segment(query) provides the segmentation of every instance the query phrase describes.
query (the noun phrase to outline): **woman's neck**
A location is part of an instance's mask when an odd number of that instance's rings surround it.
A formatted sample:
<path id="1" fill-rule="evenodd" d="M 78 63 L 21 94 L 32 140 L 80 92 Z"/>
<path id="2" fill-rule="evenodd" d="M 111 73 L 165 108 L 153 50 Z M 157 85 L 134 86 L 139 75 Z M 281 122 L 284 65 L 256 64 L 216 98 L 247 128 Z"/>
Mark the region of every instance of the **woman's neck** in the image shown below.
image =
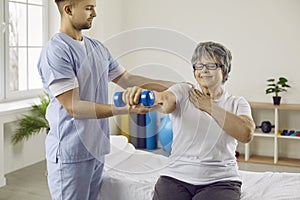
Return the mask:
<path id="1" fill-rule="evenodd" d="M 222 95 L 223 94 L 223 90 L 222 87 L 214 88 L 201 87 L 203 93 L 211 97 L 211 99 L 216 100 L 214 99 L 219 99 Z"/>

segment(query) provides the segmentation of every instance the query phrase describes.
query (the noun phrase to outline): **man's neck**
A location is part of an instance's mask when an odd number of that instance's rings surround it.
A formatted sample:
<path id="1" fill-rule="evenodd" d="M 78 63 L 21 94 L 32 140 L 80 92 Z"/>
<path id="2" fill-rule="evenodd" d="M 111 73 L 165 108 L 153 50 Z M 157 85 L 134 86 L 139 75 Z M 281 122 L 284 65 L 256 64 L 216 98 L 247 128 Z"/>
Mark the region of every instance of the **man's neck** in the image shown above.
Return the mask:
<path id="1" fill-rule="evenodd" d="M 82 31 L 80 30 L 76 30 L 73 28 L 62 26 L 61 25 L 60 32 L 61 32 L 66 34 L 75 40 L 82 41 Z"/>

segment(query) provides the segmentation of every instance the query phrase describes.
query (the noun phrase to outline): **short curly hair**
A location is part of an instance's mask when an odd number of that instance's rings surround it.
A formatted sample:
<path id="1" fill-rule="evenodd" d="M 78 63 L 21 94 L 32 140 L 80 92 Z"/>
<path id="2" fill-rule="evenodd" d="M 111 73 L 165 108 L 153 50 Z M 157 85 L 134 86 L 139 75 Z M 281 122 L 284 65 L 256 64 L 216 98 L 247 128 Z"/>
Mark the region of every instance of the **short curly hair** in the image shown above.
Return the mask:
<path id="1" fill-rule="evenodd" d="M 222 83 L 225 83 L 228 79 L 229 74 L 231 70 L 231 66 L 232 56 L 230 51 L 223 45 L 219 43 L 213 42 L 209 41 L 211 42 L 202 42 L 198 44 L 196 48 L 192 57 L 191 61 L 193 65 L 203 58 L 210 59 L 211 59 L 218 63 L 222 65 L 223 79 Z"/>

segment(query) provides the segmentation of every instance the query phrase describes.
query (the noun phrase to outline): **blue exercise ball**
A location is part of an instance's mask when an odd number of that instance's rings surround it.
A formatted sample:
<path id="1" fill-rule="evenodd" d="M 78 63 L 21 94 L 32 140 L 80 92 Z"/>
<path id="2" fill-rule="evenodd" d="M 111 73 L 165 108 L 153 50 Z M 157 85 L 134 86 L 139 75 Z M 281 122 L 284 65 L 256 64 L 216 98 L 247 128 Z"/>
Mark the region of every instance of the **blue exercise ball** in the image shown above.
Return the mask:
<path id="1" fill-rule="evenodd" d="M 170 153 L 172 149 L 171 147 L 173 138 L 172 123 L 170 119 L 169 115 L 167 115 L 163 118 L 162 118 L 160 123 L 158 135 L 159 140 L 163 148 L 163 150 L 168 152 L 169 153 Z"/>

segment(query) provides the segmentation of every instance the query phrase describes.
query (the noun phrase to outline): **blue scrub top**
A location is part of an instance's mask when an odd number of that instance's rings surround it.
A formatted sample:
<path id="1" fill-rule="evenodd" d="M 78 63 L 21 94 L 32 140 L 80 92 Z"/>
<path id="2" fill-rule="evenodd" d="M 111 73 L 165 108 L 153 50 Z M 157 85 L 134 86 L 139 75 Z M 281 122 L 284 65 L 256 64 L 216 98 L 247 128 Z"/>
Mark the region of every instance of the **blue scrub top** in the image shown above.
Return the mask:
<path id="1" fill-rule="evenodd" d="M 84 36 L 83 38 L 86 48 L 86 53 L 78 41 L 63 33 L 56 33 L 42 50 L 38 64 L 38 68 L 45 90 L 49 93 L 51 101 L 47 109 L 46 117 L 50 125 L 50 131 L 47 136 L 46 141 L 46 156 L 49 161 L 57 162 L 57 158 L 66 163 L 78 162 L 94 158 L 101 160 L 103 156 L 109 152 L 109 128 L 108 119 L 75 119 L 70 116 L 59 102 L 52 94 L 49 87 L 54 81 L 64 79 L 77 78 L 79 85 L 79 91 L 81 100 L 89 101 L 104 104 L 108 104 L 108 76 L 110 72 L 118 66 L 118 63 L 114 60 L 106 47 L 98 41 Z"/>

